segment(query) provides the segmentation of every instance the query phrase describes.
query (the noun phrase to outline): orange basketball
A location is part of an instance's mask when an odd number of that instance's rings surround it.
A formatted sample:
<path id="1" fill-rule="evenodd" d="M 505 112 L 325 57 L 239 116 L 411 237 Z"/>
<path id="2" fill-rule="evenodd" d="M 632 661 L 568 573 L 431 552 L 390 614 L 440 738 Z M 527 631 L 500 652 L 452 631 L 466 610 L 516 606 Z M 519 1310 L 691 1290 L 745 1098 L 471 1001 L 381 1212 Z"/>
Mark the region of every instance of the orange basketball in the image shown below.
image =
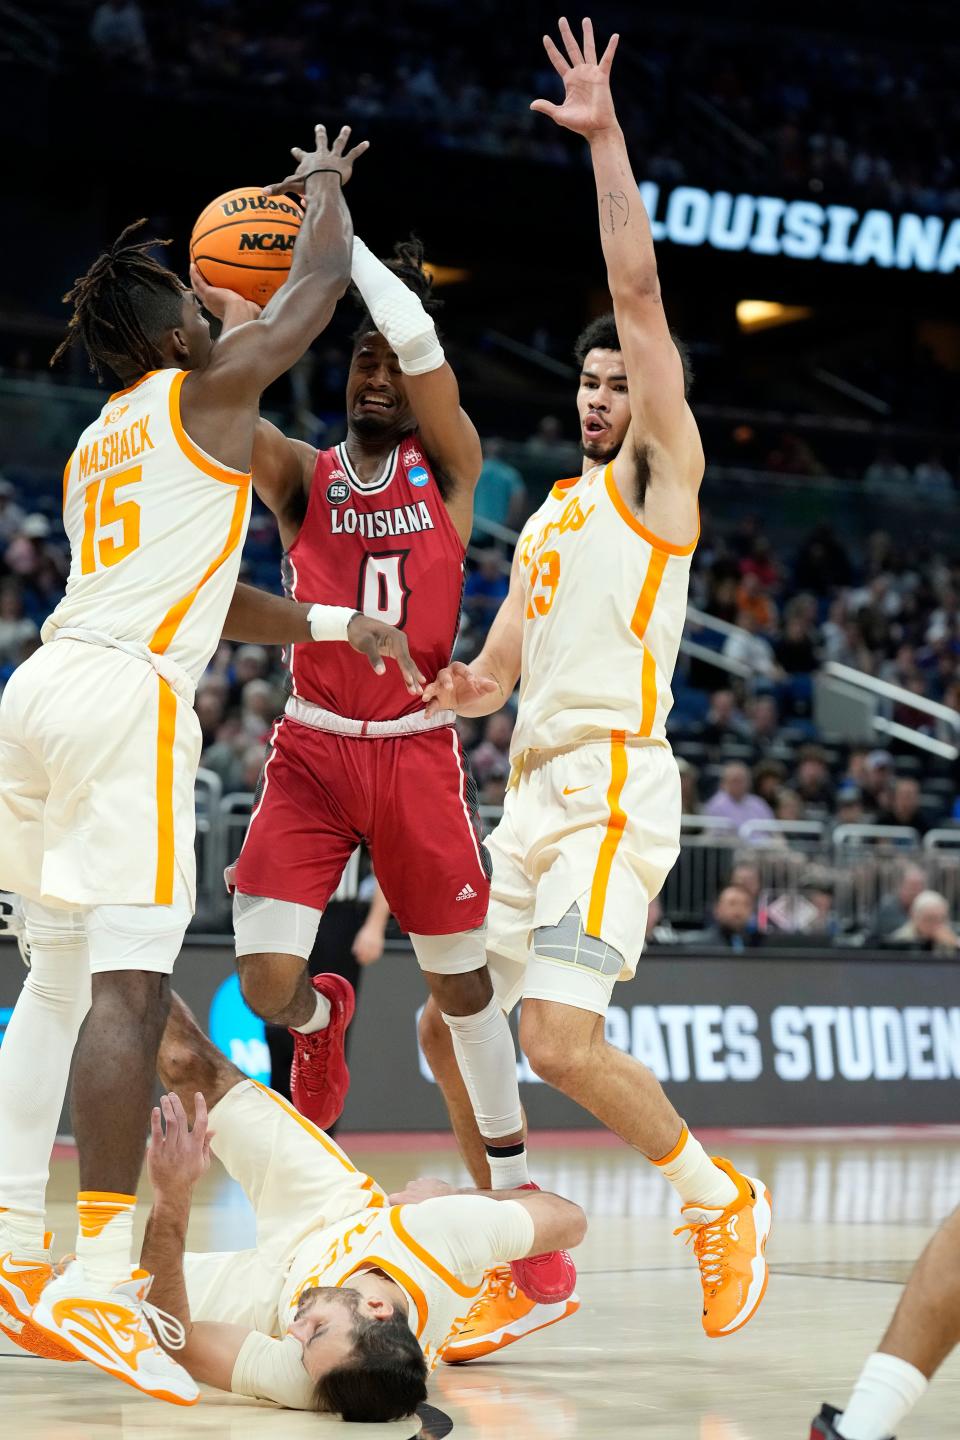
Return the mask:
<path id="1" fill-rule="evenodd" d="M 258 187 L 241 187 L 219 196 L 204 209 L 195 224 L 190 243 L 190 256 L 209 285 L 231 289 L 262 307 L 288 278 L 295 240 L 304 214 L 296 200 L 286 196 L 266 196 Z"/>

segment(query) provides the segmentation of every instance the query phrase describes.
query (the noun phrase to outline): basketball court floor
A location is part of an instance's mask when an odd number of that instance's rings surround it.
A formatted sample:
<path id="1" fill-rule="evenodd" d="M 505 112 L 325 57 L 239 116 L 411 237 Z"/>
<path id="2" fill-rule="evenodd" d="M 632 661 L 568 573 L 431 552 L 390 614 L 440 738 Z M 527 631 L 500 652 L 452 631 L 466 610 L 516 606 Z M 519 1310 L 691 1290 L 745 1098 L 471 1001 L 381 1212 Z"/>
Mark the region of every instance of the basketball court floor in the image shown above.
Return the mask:
<path id="1" fill-rule="evenodd" d="M 711 1147 L 772 1186 L 775 1223 L 769 1251 L 772 1274 L 765 1304 L 750 1327 L 724 1341 L 707 1341 L 700 1329 L 700 1294 L 695 1266 L 671 1231 L 677 1222 L 669 1189 L 652 1170 L 607 1136 L 541 1136 L 536 1146 L 536 1175 L 542 1186 L 567 1194 L 586 1207 L 592 1228 L 578 1256 L 582 1308 L 576 1316 L 479 1364 L 441 1369 L 431 1384 L 431 1408 L 422 1420 L 358 1428 L 327 1417 L 286 1412 L 210 1392 L 190 1411 L 148 1401 L 86 1366 L 55 1365 L 5 1350 L 0 1355 L 0 1436 L 44 1440 L 294 1440 L 317 1435 L 466 1440 L 619 1440 L 646 1434 L 657 1440 L 807 1440 L 810 1419 L 824 1398 L 841 1405 L 864 1358 L 874 1348 L 916 1255 L 939 1220 L 960 1200 L 960 1127 L 933 1127 L 911 1131 L 734 1132 L 711 1137 Z M 467 1183 L 446 1137 L 339 1137 L 355 1161 L 392 1189 L 419 1173 Z M 227 1249 L 251 1243 L 253 1221 L 244 1198 L 216 1164 L 197 1194 L 190 1239 L 195 1248 Z M 960 1430 L 960 1361 L 953 1358 L 901 1433 L 900 1440 L 955 1440 Z M 72 1241 L 76 1164 L 66 1149 L 54 1160 L 51 1219 L 66 1249 Z"/>

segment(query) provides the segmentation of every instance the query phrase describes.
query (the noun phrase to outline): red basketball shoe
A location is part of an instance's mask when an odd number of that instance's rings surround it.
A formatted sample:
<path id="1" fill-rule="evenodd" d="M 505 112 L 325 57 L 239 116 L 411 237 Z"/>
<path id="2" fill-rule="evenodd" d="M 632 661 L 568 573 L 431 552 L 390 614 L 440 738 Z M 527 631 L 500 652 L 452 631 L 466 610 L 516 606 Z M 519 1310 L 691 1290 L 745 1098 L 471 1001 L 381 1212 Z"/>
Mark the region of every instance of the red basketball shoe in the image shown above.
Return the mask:
<path id="1" fill-rule="evenodd" d="M 577 1273 L 570 1255 L 564 1251 L 557 1251 L 513 1261 L 510 1267 L 515 1284 L 528 1298 L 542 1305 L 554 1305 L 566 1300 L 573 1294 L 576 1285 Z M 536 1191 L 541 1187 L 531 1182 L 517 1188 Z"/>
<path id="2" fill-rule="evenodd" d="M 306 1035 L 291 1029 L 295 1048 L 290 1077 L 291 1095 L 297 1111 L 325 1131 L 339 1118 L 343 1110 L 349 1086 L 349 1072 L 345 1057 L 345 1033 L 355 1013 L 355 992 L 349 981 L 337 974 L 325 973 L 312 978 L 313 989 L 328 999 L 330 1006 L 330 1019 L 325 1029 Z"/>

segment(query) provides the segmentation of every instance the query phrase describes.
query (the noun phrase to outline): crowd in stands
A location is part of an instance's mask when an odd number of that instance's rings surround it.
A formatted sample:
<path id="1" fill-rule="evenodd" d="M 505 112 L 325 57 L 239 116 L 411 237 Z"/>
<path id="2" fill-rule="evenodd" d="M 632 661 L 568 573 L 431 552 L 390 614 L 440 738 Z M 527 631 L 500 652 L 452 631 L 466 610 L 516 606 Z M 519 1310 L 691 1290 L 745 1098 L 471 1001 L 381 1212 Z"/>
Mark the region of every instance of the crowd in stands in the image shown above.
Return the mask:
<path id="1" fill-rule="evenodd" d="M 705 182 L 700 127 L 712 117 L 737 158 L 733 173 L 753 184 L 798 192 L 924 212 L 960 211 L 960 103 L 955 82 L 957 54 L 949 45 L 924 45 L 912 31 L 887 37 L 864 26 L 858 39 L 811 27 L 810 34 L 724 17 L 723 28 L 709 23 L 713 16 L 650 16 L 638 32 L 633 7 L 615 1 L 605 9 L 604 22 L 625 32 L 620 61 L 622 100 L 637 145 L 649 156 L 648 176 L 665 183 Z M 536 35 L 557 18 L 550 5 L 526 5 L 519 18 L 531 43 L 521 49 L 496 0 L 477 0 L 467 9 L 448 0 L 412 0 L 400 7 L 377 6 L 362 0 L 340 10 L 325 0 L 306 0 L 280 11 L 235 0 L 104 0 L 92 10 L 83 46 L 64 34 L 58 59 L 63 67 L 99 58 L 116 83 L 149 86 L 191 96 L 239 94 L 293 107 L 321 94 L 353 121 L 421 122 L 428 144 L 562 164 L 583 162 L 579 151 L 527 110 L 532 96 L 553 93 L 555 78 L 538 50 Z M 713 173 L 724 160 L 717 145 L 710 152 Z"/>

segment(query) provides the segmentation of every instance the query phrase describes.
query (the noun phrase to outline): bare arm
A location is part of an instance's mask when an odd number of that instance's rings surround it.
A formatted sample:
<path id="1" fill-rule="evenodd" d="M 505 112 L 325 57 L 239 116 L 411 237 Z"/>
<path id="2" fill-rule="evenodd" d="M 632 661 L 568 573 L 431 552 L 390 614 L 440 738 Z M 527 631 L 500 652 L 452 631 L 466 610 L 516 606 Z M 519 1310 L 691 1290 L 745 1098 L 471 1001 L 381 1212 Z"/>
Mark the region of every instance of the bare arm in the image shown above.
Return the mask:
<path id="1" fill-rule="evenodd" d="M 195 1095 L 195 1123 L 191 1131 L 181 1100 L 175 1095 L 165 1095 L 152 1115 L 148 1167 L 155 1200 L 148 1220 L 141 1255 L 141 1266 L 154 1276 L 150 1302 L 180 1322 L 185 1334 L 184 1346 L 170 1351 L 196 1380 L 230 1392 L 236 1359 L 250 1331 L 246 1327 L 204 1322 L 192 1323 L 183 1265 L 186 1236 L 194 1185 L 209 1166 L 210 1160 L 207 1110 L 203 1094 Z"/>
<path id="2" fill-rule="evenodd" d="M 448 708 L 465 717 L 476 717 L 489 714 L 502 708 L 514 690 L 521 673 L 523 611 L 524 603 L 518 551 L 514 556 L 508 593 L 493 621 L 482 650 L 469 666 L 456 662 L 440 671 L 434 681 L 424 689 L 427 716 Z"/>
<path id="3" fill-rule="evenodd" d="M 632 420 L 629 434 L 614 463 L 614 476 L 629 504 L 636 504 L 638 464 L 649 465 L 650 487 L 643 509 L 649 524 L 673 544 L 691 541 L 697 530 L 696 495 L 703 473 L 703 453 L 695 421 L 686 401 L 683 365 L 665 318 L 651 231 L 615 111 L 610 86 L 610 71 L 618 39 L 615 35 L 598 63 L 591 22 L 584 20 L 582 52 L 566 20 L 559 22 L 567 59 L 548 36 L 543 39 L 547 52 L 566 89 L 562 106 L 538 99 L 532 107 L 589 140 L 596 186 L 602 246 L 629 386 Z"/>
<path id="4" fill-rule="evenodd" d="M 344 153 L 350 129 L 344 127 L 331 149 L 327 145 L 324 126 L 316 126 L 316 150 L 307 154 L 297 150 L 307 203 L 304 219 L 296 240 L 289 279 L 259 317 L 225 334 L 214 346 L 207 364 L 189 374 L 181 394 L 181 419 L 190 438 L 217 459 L 240 470 L 248 468 L 258 396 L 302 355 L 312 341 L 326 326 L 349 282 L 352 226 L 341 188 L 352 172 L 352 163 L 366 146 Z"/>
<path id="5" fill-rule="evenodd" d="M 409 693 L 419 696 L 426 680 L 412 660 L 406 635 L 396 628 L 357 612 L 351 615 L 341 607 L 300 604 L 238 582 L 224 623 L 223 638 L 244 643 L 283 645 L 297 643 L 335 643 L 344 640 L 360 653 L 366 655 L 376 673 L 385 674 L 384 657 L 395 659 Z M 331 625 L 337 627 L 337 634 L 331 632 Z"/>
<path id="6" fill-rule="evenodd" d="M 390 915 L 390 907 L 380 886 L 376 883 L 365 921 L 356 934 L 352 946 L 352 952 L 359 965 L 366 966 L 374 963 L 381 958 L 384 947 L 385 934 Z"/>

